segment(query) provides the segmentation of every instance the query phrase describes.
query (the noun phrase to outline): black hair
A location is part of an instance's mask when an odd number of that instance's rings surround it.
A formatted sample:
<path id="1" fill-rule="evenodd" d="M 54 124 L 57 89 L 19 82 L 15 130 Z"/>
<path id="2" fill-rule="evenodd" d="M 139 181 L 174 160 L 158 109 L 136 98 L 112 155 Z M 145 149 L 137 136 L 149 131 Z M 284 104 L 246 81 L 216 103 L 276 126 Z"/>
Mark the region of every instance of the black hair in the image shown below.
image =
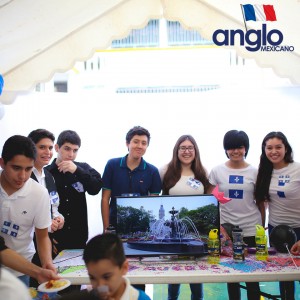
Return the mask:
<path id="1" fill-rule="evenodd" d="M 261 151 L 260 161 L 259 165 L 257 178 L 254 193 L 257 205 L 258 205 L 262 202 L 266 201 L 270 201 L 269 190 L 273 169 L 273 165 L 271 161 L 267 157 L 265 151 L 266 144 L 269 139 L 277 138 L 281 140 L 285 147 L 286 152 L 283 160 L 287 163 L 293 163 L 293 153 L 292 148 L 289 143 L 285 135 L 281 132 L 277 132 L 273 131 L 273 132 L 268 133 L 265 137 L 262 142 Z"/>
<path id="2" fill-rule="evenodd" d="M 96 262 L 103 259 L 108 259 L 115 265 L 121 268 L 123 264 L 126 260 L 126 257 L 124 253 L 123 244 L 120 238 L 116 234 L 110 233 L 106 233 L 104 234 L 95 236 L 88 242 L 84 250 L 83 255 L 83 259 L 86 265 L 90 262 Z"/>
<path id="3" fill-rule="evenodd" d="M 245 156 L 246 158 L 249 150 L 249 139 L 247 134 L 243 131 L 233 130 L 229 130 L 224 136 L 223 142 L 223 146 L 225 150 L 226 156 L 228 157 L 226 150 L 235 149 L 239 148 L 243 146 L 245 147 Z"/>
<path id="4" fill-rule="evenodd" d="M 35 145 L 31 139 L 27 137 L 19 135 L 15 135 L 9 138 L 8 138 L 4 144 L 2 151 L 2 158 L 5 164 L 14 158 L 14 156 L 19 155 L 23 155 L 27 157 L 28 158 L 35 160 L 36 158 L 36 149 Z"/>
<path id="5" fill-rule="evenodd" d="M 32 141 L 36 144 L 41 140 L 45 138 L 47 138 L 51 140 L 53 142 L 55 141 L 55 137 L 53 133 L 45 129 L 38 129 L 31 131 L 28 136 Z"/>
<path id="6" fill-rule="evenodd" d="M 68 143 L 79 146 L 80 148 L 81 144 L 81 140 L 77 132 L 70 130 L 64 130 L 66 131 L 62 131 L 59 135 L 57 141 L 58 146 L 61 147 L 63 144 Z"/>
<path id="7" fill-rule="evenodd" d="M 134 126 L 134 127 L 130 129 L 126 135 L 126 141 L 128 145 L 133 137 L 133 136 L 137 135 L 142 136 L 142 135 L 146 135 L 148 140 L 148 146 L 150 142 L 150 134 L 148 130 L 140 126 Z"/>

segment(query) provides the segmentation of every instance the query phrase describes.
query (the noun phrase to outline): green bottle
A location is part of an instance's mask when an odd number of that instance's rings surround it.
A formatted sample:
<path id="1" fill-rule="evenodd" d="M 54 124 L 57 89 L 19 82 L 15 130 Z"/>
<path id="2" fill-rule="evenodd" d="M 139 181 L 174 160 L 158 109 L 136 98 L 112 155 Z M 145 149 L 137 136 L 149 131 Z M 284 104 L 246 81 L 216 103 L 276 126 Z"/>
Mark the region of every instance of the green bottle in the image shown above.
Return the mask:
<path id="1" fill-rule="evenodd" d="M 212 229 L 211 231 L 210 229 L 208 240 L 208 263 L 213 264 L 218 264 L 220 261 L 220 243 L 218 235 L 218 229 Z"/>
<path id="2" fill-rule="evenodd" d="M 266 261 L 268 257 L 267 238 L 266 234 L 265 233 L 265 229 L 260 225 L 256 225 L 256 234 L 255 238 L 256 242 L 256 259 L 262 261 Z"/>

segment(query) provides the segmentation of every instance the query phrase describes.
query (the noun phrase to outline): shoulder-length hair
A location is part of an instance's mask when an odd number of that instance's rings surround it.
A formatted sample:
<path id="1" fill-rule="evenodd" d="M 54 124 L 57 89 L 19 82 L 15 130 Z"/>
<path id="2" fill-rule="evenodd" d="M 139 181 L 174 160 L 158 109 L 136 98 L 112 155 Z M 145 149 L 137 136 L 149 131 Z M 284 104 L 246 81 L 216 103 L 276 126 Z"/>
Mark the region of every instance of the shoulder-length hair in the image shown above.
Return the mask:
<path id="1" fill-rule="evenodd" d="M 263 140 L 261 148 L 261 152 L 260 161 L 259 165 L 257 178 L 254 192 L 255 194 L 256 203 L 259 204 L 265 201 L 270 201 L 269 190 L 273 169 L 273 165 L 271 161 L 267 158 L 265 150 L 266 144 L 269 139 L 277 138 L 281 140 L 285 147 L 286 152 L 283 160 L 287 163 L 293 163 L 293 153 L 292 148 L 289 143 L 285 135 L 281 132 L 276 132 L 274 131 L 267 134 Z"/>
<path id="2" fill-rule="evenodd" d="M 195 178 L 203 184 L 204 188 L 204 193 L 206 193 L 209 184 L 206 171 L 201 162 L 199 149 L 195 140 L 191 135 L 182 135 L 177 141 L 173 149 L 173 155 L 172 159 L 169 163 L 167 169 L 163 179 L 163 194 L 168 195 L 170 190 L 179 180 L 181 176 L 182 168 L 181 163 L 178 157 L 179 146 L 185 141 L 188 140 L 193 144 L 195 153 L 195 157 L 192 163 L 191 168 L 194 174 Z"/>

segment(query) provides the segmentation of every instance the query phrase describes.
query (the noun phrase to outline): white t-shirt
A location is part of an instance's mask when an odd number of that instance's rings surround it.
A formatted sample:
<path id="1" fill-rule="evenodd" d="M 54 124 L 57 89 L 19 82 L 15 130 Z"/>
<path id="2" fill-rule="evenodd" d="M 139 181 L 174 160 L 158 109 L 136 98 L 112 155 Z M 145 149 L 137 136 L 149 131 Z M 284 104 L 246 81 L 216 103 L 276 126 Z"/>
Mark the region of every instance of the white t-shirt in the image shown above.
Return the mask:
<path id="1" fill-rule="evenodd" d="M 209 176 L 209 183 L 215 186 L 219 184 L 219 191 L 224 192 L 224 196 L 233 199 L 225 204 L 220 204 L 220 214 L 221 224 L 226 223 L 230 223 L 238 226 L 243 229 L 243 233 L 245 237 L 250 236 L 255 236 L 256 232 L 256 224 L 261 224 L 261 215 L 254 199 L 254 190 L 257 174 L 257 169 L 250 165 L 248 167 L 241 169 L 234 169 L 227 167 L 224 163 L 213 168 Z"/>
<path id="2" fill-rule="evenodd" d="M 10 300 L 28 300 L 32 299 L 29 293 L 28 287 L 27 289 L 25 285 L 25 284 L 17 278 L 7 270 L 3 268 L 1 268 L 0 273 L 0 291 L 1 299 Z"/>
<path id="3" fill-rule="evenodd" d="M 136 289 L 133 286 L 132 287 L 128 278 L 124 277 L 125 283 L 126 283 L 126 287 L 124 292 L 122 296 L 121 295 L 120 300 L 138 300 L 140 292 L 140 291 Z M 146 300 L 150 300 L 150 296 L 149 298 L 145 293 L 142 298 L 142 299 Z"/>
<path id="4" fill-rule="evenodd" d="M 272 226 L 276 226 L 282 224 L 290 226 L 293 228 L 300 228 L 300 163 L 295 162 L 290 164 L 286 167 L 281 169 L 274 169 L 272 174 L 269 192 L 270 197 L 271 201 L 269 203 L 269 222 Z"/>
<path id="5" fill-rule="evenodd" d="M 203 194 L 204 192 L 204 187 L 202 183 L 198 180 L 194 178 L 194 175 L 186 176 L 182 175 L 179 180 L 169 191 L 169 195 L 196 195 Z M 165 174 L 168 166 L 166 165 L 159 170 L 161 180 L 163 180 Z"/>
<path id="6" fill-rule="evenodd" d="M 33 242 L 33 235 L 35 227 L 39 229 L 49 228 L 51 221 L 49 195 L 47 189 L 32 179 L 30 177 L 21 189 L 9 196 L 7 194 L 0 184 L 0 218 L 1 230 L 0 234 L 5 240 L 6 246 L 14 250 L 31 262 L 35 249 Z M 20 276 L 24 274 L 11 270 L 16 276 Z"/>

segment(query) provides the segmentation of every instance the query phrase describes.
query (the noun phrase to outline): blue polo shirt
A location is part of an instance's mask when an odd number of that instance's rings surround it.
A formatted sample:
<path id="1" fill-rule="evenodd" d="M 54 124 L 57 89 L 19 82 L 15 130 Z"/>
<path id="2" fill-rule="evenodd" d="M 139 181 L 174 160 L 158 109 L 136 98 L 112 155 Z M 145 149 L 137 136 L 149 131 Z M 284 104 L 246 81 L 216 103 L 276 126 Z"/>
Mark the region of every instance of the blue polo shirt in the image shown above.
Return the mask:
<path id="1" fill-rule="evenodd" d="M 142 158 L 139 166 L 135 170 L 130 170 L 127 166 L 127 155 L 124 157 L 110 159 L 107 163 L 102 177 L 103 189 L 111 190 L 110 215 L 110 224 L 116 226 L 116 219 L 117 215 L 116 208 L 116 196 L 146 196 L 150 194 L 160 194 L 162 187 L 160 176 L 157 168 L 154 166 L 148 163 Z"/>

